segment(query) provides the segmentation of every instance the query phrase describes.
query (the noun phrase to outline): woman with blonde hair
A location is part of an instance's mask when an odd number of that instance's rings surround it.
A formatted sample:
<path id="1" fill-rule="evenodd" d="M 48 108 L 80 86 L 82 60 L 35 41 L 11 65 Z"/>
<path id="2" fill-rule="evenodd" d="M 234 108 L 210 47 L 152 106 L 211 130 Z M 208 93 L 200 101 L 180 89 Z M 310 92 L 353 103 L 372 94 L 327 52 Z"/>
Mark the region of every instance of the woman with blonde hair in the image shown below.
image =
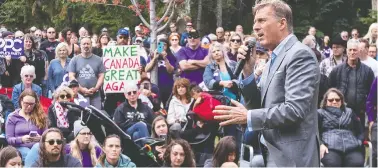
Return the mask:
<path id="1" fill-rule="evenodd" d="M 8 144 L 13 146 L 17 148 L 20 152 L 22 156 L 22 160 L 24 161 L 26 156 L 30 150 L 31 147 L 40 140 L 42 134 L 47 128 L 47 118 L 45 114 L 42 109 L 42 107 L 39 100 L 39 96 L 35 92 L 31 90 L 26 90 L 21 93 L 18 103 L 21 108 L 11 113 L 8 117 L 6 124 L 6 135 Z"/>
<path id="2" fill-rule="evenodd" d="M 56 58 L 51 61 L 48 70 L 48 82 L 49 88 L 53 93 L 57 87 L 59 87 L 63 80 L 64 75 L 68 73 L 67 69 L 70 61 L 72 59 L 68 58 L 68 45 L 65 43 L 59 43 L 56 48 L 55 50 L 56 56 Z"/>
<path id="3" fill-rule="evenodd" d="M 378 23 L 372 23 L 369 28 L 369 29 L 367 33 L 364 37 L 364 39 L 368 40 L 369 41 L 369 45 L 373 45 L 376 44 L 378 35 Z"/>
<path id="4" fill-rule="evenodd" d="M 68 102 L 72 101 L 74 93 L 73 93 L 72 89 L 66 86 L 59 86 L 55 91 L 53 95 L 53 102 L 48 111 L 48 115 L 50 122 L 50 126 L 48 127 L 55 127 L 61 130 L 64 136 L 67 140 L 68 142 L 72 140 L 73 138 L 72 129 L 73 131 L 73 124 L 76 119 L 74 115 L 74 114 L 68 112 L 68 108 L 61 106 L 60 102 Z"/>
<path id="5" fill-rule="evenodd" d="M 102 152 L 102 150 L 95 139 L 95 138 L 92 134 L 91 130 L 86 126 L 83 125 L 80 120 L 76 120 L 74 124 L 74 133 L 75 139 L 65 147 L 67 153 L 71 154 L 72 156 L 76 158 L 82 163 L 83 167 L 92 167 L 96 166 L 97 162 L 98 159 Z"/>

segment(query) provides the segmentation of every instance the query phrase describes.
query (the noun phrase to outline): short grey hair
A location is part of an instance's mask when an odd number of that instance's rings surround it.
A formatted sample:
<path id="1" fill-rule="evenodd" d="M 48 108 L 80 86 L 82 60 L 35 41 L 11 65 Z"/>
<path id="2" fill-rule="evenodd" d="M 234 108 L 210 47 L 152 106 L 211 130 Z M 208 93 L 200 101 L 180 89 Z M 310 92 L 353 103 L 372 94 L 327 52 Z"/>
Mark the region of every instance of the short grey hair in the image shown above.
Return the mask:
<path id="1" fill-rule="evenodd" d="M 287 3 L 281 0 L 259 0 L 261 1 L 256 1 L 256 5 L 253 8 L 253 15 L 256 15 L 256 12 L 266 7 L 271 7 L 275 11 L 275 15 L 277 19 L 285 18 L 287 22 L 288 27 L 288 31 L 291 33 L 293 33 L 293 16 L 291 8 Z"/>
<path id="2" fill-rule="evenodd" d="M 359 41 L 350 39 L 351 40 L 348 40 L 347 44 L 347 48 L 349 48 L 353 46 L 356 46 L 358 48 L 360 42 Z"/>
<path id="3" fill-rule="evenodd" d="M 24 76 L 25 75 L 33 75 L 33 79 L 37 78 L 36 77 L 35 71 L 35 67 L 32 65 L 26 65 L 21 68 L 21 72 L 20 75 L 22 80 Z"/>
<path id="4" fill-rule="evenodd" d="M 316 41 L 314 36 L 312 35 L 307 35 L 302 41 L 302 43 L 306 45 L 311 48 L 315 48 L 316 46 Z"/>
<path id="5" fill-rule="evenodd" d="M 67 86 L 62 85 L 60 86 L 54 91 L 53 96 L 54 102 L 58 100 L 59 99 L 59 95 L 63 92 L 64 92 L 71 95 L 72 98 L 74 94 L 74 93 L 72 89 Z"/>
<path id="6" fill-rule="evenodd" d="M 68 44 L 64 42 L 60 43 L 59 43 L 56 48 L 55 51 L 56 58 L 57 58 L 59 51 L 61 48 L 65 47 L 67 51 L 67 56 L 68 54 Z"/>
<path id="7" fill-rule="evenodd" d="M 138 88 L 138 87 L 136 83 L 134 82 L 127 82 L 124 87 L 124 93 L 128 93 L 127 92 L 136 90 L 137 92 Z"/>

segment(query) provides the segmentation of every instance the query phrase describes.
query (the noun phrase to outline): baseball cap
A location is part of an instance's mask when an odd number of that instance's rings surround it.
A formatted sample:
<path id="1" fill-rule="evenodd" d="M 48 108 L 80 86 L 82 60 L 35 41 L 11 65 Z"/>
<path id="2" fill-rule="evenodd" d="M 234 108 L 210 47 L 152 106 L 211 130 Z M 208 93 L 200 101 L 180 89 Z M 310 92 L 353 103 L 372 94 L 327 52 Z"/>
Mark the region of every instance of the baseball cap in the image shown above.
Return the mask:
<path id="1" fill-rule="evenodd" d="M 199 39 L 199 34 L 197 30 L 194 29 L 190 31 L 189 30 L 189 34 L 188 38 L 192 37 L 197 39 L 198 37 Z"/>
<path id="2" fill-rule="evenodd" d="M 103 32 L 107 32 L 108 31 L 107 28 L 104 28 L 100 31 Z"/>
<path id="3" fill-rule="evenodd" d="M 34 32 L 38 29 L 34 26 L 29 29 L 31 30 L 29 31 Z"/>
<path id="4" fill-rule="evenodd" d="M 15 34 L 9 31 L 4 31 L 6 32 L 2 32 L 2 38 L 4 38 L 10 35 L 14 35 Z"/>
<path id="5" fill-rule="evenodd" d="M 143 42 L 143 38 L 141 37 L 136 37 L 135 41 L 139 41 L 138 40 Z"/>
<path id="6" fill-rule="evenodd" d="M 119 35 L 123 35 L 128 36 L 129 35 L 129 31 L 124 28 L 122 28 L 118 30 L 117 35 L 118 36 Z"/>

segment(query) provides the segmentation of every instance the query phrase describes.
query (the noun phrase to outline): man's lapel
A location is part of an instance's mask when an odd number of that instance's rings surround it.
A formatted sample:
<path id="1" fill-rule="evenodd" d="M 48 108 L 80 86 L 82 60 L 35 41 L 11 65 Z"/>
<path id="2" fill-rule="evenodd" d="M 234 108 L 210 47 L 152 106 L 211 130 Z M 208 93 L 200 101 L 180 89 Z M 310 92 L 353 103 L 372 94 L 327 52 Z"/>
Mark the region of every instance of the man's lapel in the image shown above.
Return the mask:
<path id="1" fill-rule="evenodd" d="M 298 40 L 295 36 L 294 36 L 290 38 L 284 46 L 283 48 L 280 52 L 276 57 L 272 64 L 271 63 L 272 59 L 270 59 L 270 61 L 266 64 L 268 65 L 264 70 L 265 77 L 263 83 L 264 81 L 262 96 L 262 105 L 263 103 L 268 89 L 274 75 L 280 66 L 282 62 L 286 56 L 287 52 Z"/>

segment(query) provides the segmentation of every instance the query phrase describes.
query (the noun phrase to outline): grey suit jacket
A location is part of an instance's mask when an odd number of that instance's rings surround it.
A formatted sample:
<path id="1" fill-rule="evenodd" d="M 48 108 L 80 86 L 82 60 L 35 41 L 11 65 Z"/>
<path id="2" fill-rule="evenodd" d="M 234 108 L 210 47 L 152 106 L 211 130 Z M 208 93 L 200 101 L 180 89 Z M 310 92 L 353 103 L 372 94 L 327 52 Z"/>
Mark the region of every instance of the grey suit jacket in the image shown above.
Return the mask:
<path id="1" fill-rule="evenodd" d="M 252 102 L 261 101 L 261 108 L 250 110 L 252 127 L 253 130 L 261 130 L 266 142 L 268 150 L 272 158 L 277 166 L 292 167 L 303 167 L 307 166 L 314 167 L 319 167 L 320 162 L 319 155 L 319 140 L 317 112 L 317 104 L 320 76 L 320 71 L 316 57 L 311 49 L 299 42 L 297 38 L 293 36 L 288 41 L 273 62 L 272 67 L 266 66 L 262 75 L 261 92 L 256 92 L 257 88 L 254 81 L 242 88 L 243 95 L 247 107 L 251 107 Z M 262 93 L 260 96 L 253 93 Z M 271 65 L 269 61 L 266 65 Z"/>

